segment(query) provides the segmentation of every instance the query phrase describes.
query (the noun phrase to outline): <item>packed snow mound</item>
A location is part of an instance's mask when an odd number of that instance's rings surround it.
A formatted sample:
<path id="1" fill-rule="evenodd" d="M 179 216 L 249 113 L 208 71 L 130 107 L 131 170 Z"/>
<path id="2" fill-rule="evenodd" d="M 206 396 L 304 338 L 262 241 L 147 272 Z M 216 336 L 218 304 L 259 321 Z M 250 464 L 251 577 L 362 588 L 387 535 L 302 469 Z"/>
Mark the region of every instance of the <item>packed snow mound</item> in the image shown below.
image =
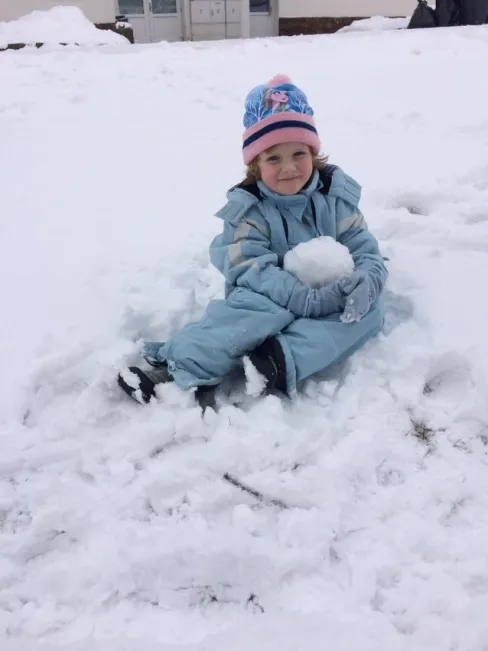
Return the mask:
<path id="1" fill-rule="evenodd" d="M 285 270 L 289 271 L 304 283 L 313 287 L 321 287 L 351 274 L 354 268 L 354 262 L 348 249 L 330 236 L 322 236 L 300 244 L 295 247 L 285 255 L 283 265 Z"/>
<path id="2" fill-rule="evenodd" d="M 5 22 L 0 22 L 0 48 L 12 43 L 23 43 L 27 44 L 40 43 L 48 44 L 71 43 L 81 45 L 101 45 L 105 44 L 116 45 L 127 44 L 128 40 L 120 34 L 107 30 L 101 30 L 88 20 L 80 8 L 72 6 L 58 6 L 46 11 L 34 11 L 16 20 Z"/>
<path id="3" fill-rule="evenodd" d="M 337 31 L 342 33 L 353 32 L 378 32 L 392 30 L 406 29 L 410 21 L 410 17 L 405 17 L 395 18 L 379 16 L 372 16 L 374 17 L 354 21 L 349 25 Z"/>

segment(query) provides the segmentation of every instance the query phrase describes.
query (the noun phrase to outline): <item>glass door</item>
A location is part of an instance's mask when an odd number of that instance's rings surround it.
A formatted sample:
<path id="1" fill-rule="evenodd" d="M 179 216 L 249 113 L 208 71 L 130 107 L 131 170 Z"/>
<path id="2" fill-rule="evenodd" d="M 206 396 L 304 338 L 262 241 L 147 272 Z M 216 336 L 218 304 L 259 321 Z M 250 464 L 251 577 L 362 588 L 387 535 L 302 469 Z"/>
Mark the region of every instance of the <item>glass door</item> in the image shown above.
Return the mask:
<path id="1" fill-rule="evenodd" d="M 151 42 L 170 41 L 181 41 L 183 36 L 182 29 L 181 0 L 149 0 L 149 14 Z"/>
<path id="2" fill-rule="evenodd" d="M 150 41 L 149 16 L 149 5 L 148 0 L 118 0 L 119 10 L 119 14 L 125 15 L 129 21 L 134 31 L 134 39 L 136 43 L 146 43 Z"/>
<path id="3" fill-rule="evenodd" d="M 250 37 L 265 37 L 278 35 L 278 0 L 249 0 L 250 18 Z"/>

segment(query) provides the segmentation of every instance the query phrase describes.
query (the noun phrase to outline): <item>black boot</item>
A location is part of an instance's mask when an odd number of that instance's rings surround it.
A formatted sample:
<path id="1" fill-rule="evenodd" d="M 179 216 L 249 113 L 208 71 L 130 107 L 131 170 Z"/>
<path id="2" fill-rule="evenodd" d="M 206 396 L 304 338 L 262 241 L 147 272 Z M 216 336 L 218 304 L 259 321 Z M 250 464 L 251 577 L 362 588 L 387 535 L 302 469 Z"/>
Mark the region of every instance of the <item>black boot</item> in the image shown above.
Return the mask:
<path id="1" fill-rule="evenodd" d="M 212 385 L 210 386 L 201 386 L 197 388 L 195 393 L 195 397 L 201 408 L 203 413 L 207 408 L 211 408 L 217 411 L 217 407 L 215 394 L 218 385 Z"/>
<path id="2" fill-rule="evenodd" d="M 166 364 L 161 363 L 152 370 L 143 370 L 137 367 L 129 367 L 129 371 L 137 377 L 130 384 L 123 378 L 121 374 L 118 375 L 118 384 L 125 393 L 139 402 L 149 403 L 152 397 L 156 397 L 155 388 L 157 384 L 173 382 L 173 378 L 170 373 Z"/>
<path id="3" fill-rule="evenodd" d="M 265 392 L 267 394 L 275 390 L 279 391 L 286 394 L 287 392 L 285 355 L 282 348 L 277 339 L 273 337 L 266 340 L 257 348 L 249 354 L 249 358 L 259 373 L 265 377 L 267 381 Z"/>
<path id="4" fill-rule="evenodd" d="M 155 388 L 157 384 L 173 382 L 174 379 L 169 370 L 166 362 L 149 362 L 154 369 L 143 370 L 137 367 L 129 367 L 129 371 L 137 377 L 130 385 L 119 373 L 118 377 L 118 384 L 123 391 L 138 402 L 149 403 L 152 397 L 156 397 Z M 195 397 L 203 412 L 209 407 L 216 410 L 216 403 L 215 394 L 216 386 L 204 386 L 196 388 Z"/>

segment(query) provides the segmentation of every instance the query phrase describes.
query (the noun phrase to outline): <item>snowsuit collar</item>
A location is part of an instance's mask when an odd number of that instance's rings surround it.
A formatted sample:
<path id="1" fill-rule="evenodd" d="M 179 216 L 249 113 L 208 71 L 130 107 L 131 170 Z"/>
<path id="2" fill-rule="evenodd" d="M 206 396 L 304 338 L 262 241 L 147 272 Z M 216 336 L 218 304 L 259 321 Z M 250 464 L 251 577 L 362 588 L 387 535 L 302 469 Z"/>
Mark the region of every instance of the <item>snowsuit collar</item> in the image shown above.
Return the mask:
<path id="1" fill-rule="evenodd" d="M 284 213 L 288 212 L 297 220 L 301 221 L 307 207 L 312 194 L 323 187 L 323 183 L 320 179 L 318 170 L 315 170 L 308 184 L 298 193 L 294 195 L 283 195 L 273 191 L 260 180 L 257 184 L 259 189 L 265 200 L 277 208 L 279 212 Z"/>
<path id="2" fill-rule="evenodd" d="M 260 182 L 248 187 L 242 183 L 230 189 L 227 195 L 227 203 L 215 215 L 225 221 L 237 224 L 240 218 L 253 206 L 261 201 L 270 202 L 282 215 L 288 213 L 301 222 L 306 208 L 314 192 L 318 191 L 333 198 L 344 200 L 356 209 L 361 195 L 361 188 L 358 183 L 339 168 L 330 165 L 320 174 L 316 169 L 308 185 L 296 195 L 287 196 L 272 192 L 266 185 Z"/>

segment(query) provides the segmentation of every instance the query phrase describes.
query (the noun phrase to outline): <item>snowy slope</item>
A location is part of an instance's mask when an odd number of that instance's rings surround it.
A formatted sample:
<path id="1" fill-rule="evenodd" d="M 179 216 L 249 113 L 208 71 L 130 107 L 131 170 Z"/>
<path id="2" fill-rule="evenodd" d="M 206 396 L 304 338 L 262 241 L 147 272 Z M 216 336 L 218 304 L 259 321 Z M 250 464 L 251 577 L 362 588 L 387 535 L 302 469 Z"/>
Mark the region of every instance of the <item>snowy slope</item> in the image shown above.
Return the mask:
<path id="1" fill-rule="evenodd" d="M 488 31 L 485 27 L 418 32 L 349 33 L 328 37 L 70 50 L 5 52 L 0 64 L 0 268 L 2 307 L 0 322 L 0 638 L 2 651 L 177 651 L 311 650 L 358 651 L 481 651 L 488 648 L 488 466 L 488 359 L 486 283 L 488 276 L 488 97 L 482 69 L 488 59 Z M 202 312 L 208 299 L 222 294 L 222 280 L 208 264 L 207 245 L 222 224 L 212 216 L 243 172 L 239 149 L 243 97 L 249 88 L 278 72 L 286 72 L 309 93 L 327 154 L 364 185 L 363 211 L 390 261 L 388 328 L 345 366 L 308 384 L 294 406 L 270 397 L 240 410 L 228 407 L 201 420 L 190 396 L 166 386 L 162 402 L 145 409 L 121 397 L 113 381 L 118 369 L 136 356 L 140 338 L 163 338 Z M 236 486 L 240 482 L 261 493 L 260 500 Z"/>

